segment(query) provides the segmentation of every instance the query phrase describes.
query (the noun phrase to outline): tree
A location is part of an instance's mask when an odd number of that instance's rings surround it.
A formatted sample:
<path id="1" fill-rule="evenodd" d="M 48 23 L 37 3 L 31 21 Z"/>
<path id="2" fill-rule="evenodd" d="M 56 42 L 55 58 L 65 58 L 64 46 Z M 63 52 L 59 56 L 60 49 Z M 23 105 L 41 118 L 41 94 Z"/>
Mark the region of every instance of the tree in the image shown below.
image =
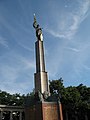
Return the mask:
<path id="1" fill-rule="evenodd" d="M 64 87 L 62 78 L 58 79 L 60 80 L 54 80 L 50 81 L 50 89 L 51 95 L 56 95 L 54 94 L 58 95 L 56 94 L 61 94 L 62 98 L 61 101 L 62 99 L 62 101 L 64 112 L 67 111 L 69 116 L 69 120 L 76 119 L 76 117 L 80 119 L 78 120 L 85 120 L 85 115 L 85 114 L 88 115 L 88 119 L 89 118 L 89 114 L 88 113 L 90 112 L 90 87 L 87 87 L 82 84 L 81 84 L 78 86 L 77 87 L 73 86 L 66 87 L 66 88 Z M 82 113 L 86 113 L 84 114 Z"/>
<path id="2" fill-rule="evenodd" d="M 63 83 L 63 79 L 61 78 L 57 80 L 48 81 L 50 82 L 50 93 L 53 94 L 63 93 L 64 88 Z"/>
<path id="3" fill-rule="evenodd" d="M 89 117 L 90 111 L 90 87 L 85 86 L 82 84 L 79 85 L 75 87 L 75 86 L 64 87 L 63 83 L 63 79 L 61 78 L 57 80 L 53 80 L 49 81 L 50 83 L 50 88 L 51 96 L 55 95 L 58 96 L 56 95 L 61 95 L 61 100 L 63 107 L 64 115 L 66 111 L 67 115 L 68 113 L 68 118 L 69 120 L 73 120 L 77 118 L 78 116 L 79 120 L 85 120 L 85 116 L 87 116 L 89 120 L 90 119 L 90 115 Z M 22 106 L 26 103 L 24 102 L 31 104 L 32 106 L 34 102 L 35 104 L 35 102 L 34 99 L 35 101 L 34 91 L 30 93 L 29 93 L 26 95 L 21 95 L 18 93 L 11 95 L 11 94 L 4 91 L 1 91 L 0 89 L 0 104 L 11 105 L 18 106 Z"/>

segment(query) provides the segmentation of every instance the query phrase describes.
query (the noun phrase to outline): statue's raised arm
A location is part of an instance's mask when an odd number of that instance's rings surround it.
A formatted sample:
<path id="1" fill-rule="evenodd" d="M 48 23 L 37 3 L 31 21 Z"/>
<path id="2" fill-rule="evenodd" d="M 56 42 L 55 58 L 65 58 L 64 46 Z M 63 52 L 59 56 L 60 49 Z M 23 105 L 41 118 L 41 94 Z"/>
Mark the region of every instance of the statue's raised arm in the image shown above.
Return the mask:
<path id="1" fill-rule="evenodd" d="M 34 13 L 34 18 L 33 27 L 34 27 L 36 31 L 36 36 L 38 41 L 39 40 L 43 41 L 42 29 L 40 27 L 38 23 L 37 25 L 36 17 Z"/>
<path id="2" fill-rule="evenodd" d="M 34 19 L 33 26 L 36 30 L 37 26 L 37 23 L 35 14 L 34 15 Z"/>

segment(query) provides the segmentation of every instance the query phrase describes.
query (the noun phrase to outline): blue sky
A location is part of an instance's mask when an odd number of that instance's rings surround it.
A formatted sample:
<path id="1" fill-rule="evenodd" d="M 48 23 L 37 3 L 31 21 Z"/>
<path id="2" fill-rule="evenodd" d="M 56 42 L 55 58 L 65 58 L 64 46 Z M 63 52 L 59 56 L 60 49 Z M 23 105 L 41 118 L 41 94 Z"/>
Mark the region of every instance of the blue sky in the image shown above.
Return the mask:
<path id="1" fill-rule="evenodd" d="M 32 25 L 33 23 L 33 15 L 35 12 L 37 19 L 37 20 L 40 25 L 43 29 L 45 52 L 46 70 L 48 74 L 50 80 L 54 79 L 58 79 L 61 77 L 63 78 L 65 87 L 66 86 L 76 86 L 82 83 L 83 84 L 89 86 L 90 86 L 90 0 L 35 0 L 0 0 L 0 89 L 12 93 L 16 93 L 26 94 L 33 90 L 34 86 L 35 61 L 35 45 L 34 45 L 36 40 L 35 31 Z"/>

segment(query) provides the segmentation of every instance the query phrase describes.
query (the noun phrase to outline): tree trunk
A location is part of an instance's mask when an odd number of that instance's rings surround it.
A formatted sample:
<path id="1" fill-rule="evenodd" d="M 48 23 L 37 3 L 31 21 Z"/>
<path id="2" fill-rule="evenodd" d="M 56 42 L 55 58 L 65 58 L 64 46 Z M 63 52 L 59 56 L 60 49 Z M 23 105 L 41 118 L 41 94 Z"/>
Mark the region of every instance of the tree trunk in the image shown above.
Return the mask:
<path id="1" fill-rule="evenodd" d="M 88 120 L 88 117 L 86 113 L 85 116 L 85 120 Z"/>
<path id="2" fill-rule="evenodd" d="M 78 117 L 76 115 L 75 119 L 78 120 Z"/>
<path id="3" fill-rule="evenodd" d="M 66 120 L 68 120 L 68 112 L 66 110 Z"/>

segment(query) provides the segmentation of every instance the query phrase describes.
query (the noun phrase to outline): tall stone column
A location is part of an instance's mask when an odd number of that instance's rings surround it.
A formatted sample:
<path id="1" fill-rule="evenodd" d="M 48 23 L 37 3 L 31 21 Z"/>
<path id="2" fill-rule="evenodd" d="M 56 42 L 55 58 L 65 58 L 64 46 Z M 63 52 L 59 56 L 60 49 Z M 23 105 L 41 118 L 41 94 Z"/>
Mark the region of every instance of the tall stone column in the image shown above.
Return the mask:
<path id="1" fill-rule="evenodd" d="M 35 91 L 37 94 L 38 90 L 40 93 L 48 92 L 49 94 L 48 80 L 47 72 L 45 70 L 45 65 L 44 54 L 43 39 L 42 30 L 39 26 L 36 21 L 36 17 L 34 15 L 34 20 L 33 27 L 35 28 L 36 32 L 37 41 L 35 42 L 35 46 L 36 60 L 36 73 L 34 74 L 35 84 Z"/>
<path id="2" fill-rule="evenodd" d="M 35 44 L 36 52 L 36 73 L 34 74 L 35 76 L 35 92 L 38 92 L 38 89 L 41 93 L 45 93 L 43 92 L 48 91 L 48 78 L 46 70 L 45 72 L 45 67 L 44 54 L 43 41 L 38 40 L 38 42 L 37 40 Z"/>

